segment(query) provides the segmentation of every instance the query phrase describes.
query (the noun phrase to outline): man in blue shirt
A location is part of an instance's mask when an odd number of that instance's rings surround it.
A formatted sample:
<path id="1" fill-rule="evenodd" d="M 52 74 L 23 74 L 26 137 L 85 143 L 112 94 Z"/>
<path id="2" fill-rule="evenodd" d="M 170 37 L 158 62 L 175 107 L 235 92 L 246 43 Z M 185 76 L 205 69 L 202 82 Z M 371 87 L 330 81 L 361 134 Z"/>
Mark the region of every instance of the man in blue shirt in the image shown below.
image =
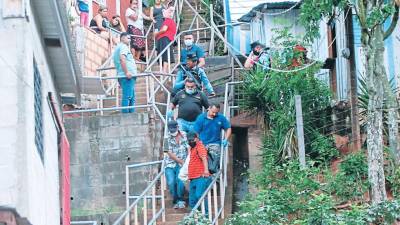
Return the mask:
<path id="1" fill-rule="evenodd" d="M 130 113 L 134 112 L 135 94 L 134 88 L 136 80 L 137 71 L 137 67 L 131 51 L 129 50 L 130 36 L 127 32 L 123 32 L 125 33 L 121 33 L 120 38 L 121 42 L 117 45 L 114 51 L 113 56 L 114 63 L 117 71 L 117 76 L 120 77 L 118 80 L 122 89 L 122 101 L 121 103 L 122 107 L 126 107 L 130 106 L 131 108 L 126 109 L 122 109 L 122 113 Z"/>
<path id="2" fill-rule="evenodd" d="M 173 93 L 177 93 L 179 91 L 184 89 L 184 87 L 185 79 L 189 77 L 189 78 L 194 79 L 197 87 L 201 92 L 203 86 L 207 91 L 207 93 L 211 96 L 215 96 L 215 93 L 211 84 L 204 70 L 203 69 L 198 67 L 198 61 L 197 57 L 193 55 L 189 55 L 187 59 L 187 63 L 186 68 L 183 68 L 178 71 L 177 76 L 174 87 Z"/>
<path id="3" fill-rule="evenodd" d="M 194 43 L 194 37 L 192 33 L 186 33 L 184 36 L 184 43 L 186 47 L 181 50 L 181 55 L 180 62 L 182 65 L 186 65 L 188 55 L 193 55 L 197 57 L 198 61 L 199 61 L 197 66 L 201 68 L 204 68 L 205 64 L 205 54 L 203 50 L 198 46 L 195 44 Z"/>
<path id="4" fill-rule="evenodd" d="M 220 105 L 217 103 L 210 103 L 210 108 L 209 106 L 208 111 L 198 116 L 195 122 L 194 127 L 194 131 L 198 133 L 201 140 L 206 147 L 210 154 L 214 156 L 218 159 L 220 159 L 221 151 L 220 153 L 221 147 L 228 147 L 228 140 L 231 135 L 231 127 L 230 123 L 224 115 L 219 114 L 220 109 Z M 224 137 L 221 141 L 221 131 L 224 130 L 225 132 Z"/>

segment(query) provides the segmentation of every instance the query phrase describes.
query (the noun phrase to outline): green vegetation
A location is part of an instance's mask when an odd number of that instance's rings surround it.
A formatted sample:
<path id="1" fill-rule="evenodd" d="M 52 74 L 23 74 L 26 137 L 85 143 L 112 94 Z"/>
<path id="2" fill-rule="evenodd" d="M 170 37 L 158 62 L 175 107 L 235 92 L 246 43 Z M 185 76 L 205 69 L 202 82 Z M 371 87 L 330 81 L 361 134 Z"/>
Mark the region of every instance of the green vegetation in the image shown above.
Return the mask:
<path id="1" fill-rule="evenodd" d="M 241 90 L 245 93 L 241 106 L 245 110 L 263 114 L 266 131 L 262 148 L 263 156 L 263 170 L 256 174 L 251 174 L 251 184 L 257 188 L 258 192 L 248 196 L 246 200 L 238 203 L 240 210 L 228 219 L 226 225 L 266 225 L 271 224 L 324 225 L 393 224 L 396 218 L 400 218 L 400 201 L 394 200 L 370 205 L 367 155 L 364 149 L 340 158 L 331 135 L 330 107 L 331 95 L 329 88 L 314 76 L 320 68 L 320 64 L 316 63 L 304 69 L 289 73 L 270 71 L 266 73 L 259 70 L 253 71 L 244 75 L 244 84 Z M 301 95 L 302 103 L 307 161 L 307 169 L 302 169 L 299 164 L 297 154 L 297 139 L 295 131 L 294 95 Z M 290 67 L 293 59 L 299 57 L 292 47 L 283 50 L 274 53 L 274 68 L 286 69 Z M 394 163 L 388 163 L 386 169 L 390 171 L 387 182 L 391 185 L 393 195 L 398 196 L 400 188 L 400 170 L 395 168 Z M 274 42 L 284 46 L 294 46 L 300 42 L 288 32 L 288 28 L 277 32 Z M 333 160 L 340 161 L 338 168 L 333 168 L 332 164 Z M 387 157 L 386 162 L 394 162 Z"/>

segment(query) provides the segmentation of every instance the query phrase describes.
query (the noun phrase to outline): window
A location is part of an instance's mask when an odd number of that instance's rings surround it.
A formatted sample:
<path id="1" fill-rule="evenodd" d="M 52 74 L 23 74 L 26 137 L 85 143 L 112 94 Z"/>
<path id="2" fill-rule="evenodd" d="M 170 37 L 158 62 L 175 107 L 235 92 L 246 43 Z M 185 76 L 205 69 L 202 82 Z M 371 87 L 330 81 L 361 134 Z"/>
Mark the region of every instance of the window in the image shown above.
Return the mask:
<path id="1" fill-rule="evenodd" d="M 34 63 L 34 105 L 35 127 L 35 144 L 40 157 L 43 163 L 44 161 L 44 155 L 43 136 L 43 126 L 42 97 L 42 88 L 41 77 L 35 60 Z"/>

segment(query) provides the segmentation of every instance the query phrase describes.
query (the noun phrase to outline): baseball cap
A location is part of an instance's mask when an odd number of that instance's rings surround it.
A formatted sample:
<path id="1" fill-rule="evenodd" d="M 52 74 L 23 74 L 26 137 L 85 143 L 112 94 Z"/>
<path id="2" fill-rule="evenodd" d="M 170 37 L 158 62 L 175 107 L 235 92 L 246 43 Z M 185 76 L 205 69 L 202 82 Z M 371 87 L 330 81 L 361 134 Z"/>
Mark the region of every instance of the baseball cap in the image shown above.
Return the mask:
<path id="1" fill-rule="evenodd" d="M 167 125 L 168 127 L 169 132 L 171 133 L 175 133 L 177 131 L 178 127 L 178 123 L 174 120 L 170 120 Z"/>
<path id="2" fill-rule="evenodd" d="M 194 62 L 197 62 L 198 60 L 197 56 L 193 54 L 189 54 L 187 57 L 187 60 L 190 60 Z"/>

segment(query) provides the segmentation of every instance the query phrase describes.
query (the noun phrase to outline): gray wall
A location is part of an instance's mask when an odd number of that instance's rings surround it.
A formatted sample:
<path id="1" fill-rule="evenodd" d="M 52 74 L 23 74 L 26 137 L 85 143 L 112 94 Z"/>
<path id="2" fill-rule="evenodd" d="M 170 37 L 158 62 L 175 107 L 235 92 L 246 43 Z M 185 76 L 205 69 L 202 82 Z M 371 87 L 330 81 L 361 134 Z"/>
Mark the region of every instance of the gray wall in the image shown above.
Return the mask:
<path id="1" fill-rule="evenodd" d="M 101 223 L 108 224 L 114 220 L 125 208 L 125 165 L 158 160 L 160 148 L 161 123 L 150 118 L 152 116 L 146 113 L 135 113 L 133 114 L 118 114 L 110 116 L 98 116 L 78 118 L 70 118 L 66 119 L 65 124 L 71 147 L 71 197 L 74 199 L 71 201 L 72 217 L 73 221 L 79 220 L 94 219 Z M 147 186 L 147 182 L 155 171 L 157 167 L 147 168 L 130 173 L 131 181 L 131 193 L 138 194 Z"/>

